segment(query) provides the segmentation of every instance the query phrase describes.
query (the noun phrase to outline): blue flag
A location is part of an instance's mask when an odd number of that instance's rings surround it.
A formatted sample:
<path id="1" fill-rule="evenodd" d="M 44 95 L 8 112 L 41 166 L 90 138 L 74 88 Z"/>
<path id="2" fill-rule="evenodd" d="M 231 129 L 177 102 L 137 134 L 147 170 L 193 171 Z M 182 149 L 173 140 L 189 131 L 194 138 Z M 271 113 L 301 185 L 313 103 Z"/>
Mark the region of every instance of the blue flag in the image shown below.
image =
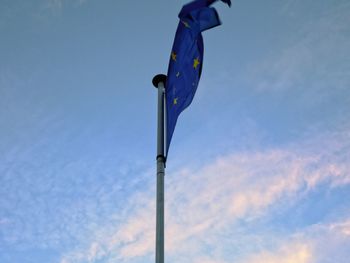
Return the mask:
<path id="1" fill-rule="evenodd" d="M 190 105 L 196 92 L 202 71 L 203 59 L 203 40 L 201 32 L 217 26 L 221 24 L 217 11 L 209 6 L 217 0 L 196 0 L 184 6 L 179 14 L 179 22 L 170 58 L 165 91 L 166 99 L 167 121 L 166 125 L 167 129 L 166 134 L 166 152 L 168 153 L 169 147 L 178 117 L 182 111 Z M 221 0 L 231 6 L 231 0 Z"/>

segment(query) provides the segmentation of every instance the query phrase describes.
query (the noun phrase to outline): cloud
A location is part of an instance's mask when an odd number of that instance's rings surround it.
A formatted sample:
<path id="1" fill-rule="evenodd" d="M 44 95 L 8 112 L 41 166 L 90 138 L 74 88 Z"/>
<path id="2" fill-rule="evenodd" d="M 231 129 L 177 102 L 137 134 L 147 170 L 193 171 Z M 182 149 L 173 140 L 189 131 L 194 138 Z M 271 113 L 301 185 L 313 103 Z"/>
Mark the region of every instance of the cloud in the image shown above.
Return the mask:
<path id="1" fill-rule="evenodd" d="M 349 133 L 342 133 L 328 134 L 327 139 L 323 136 L 295 145 L 291 145 L 282 149 L 273 149 L 257 152 L 241 152 L 219 157 L 213 162 L 205 165 L 197 170 L 185 168 L 166 176 L 166 249 L 168 257 L 176 258 L 178 254 L 187 255 L 188 262 L 195 262 L 199 255 L 206 255 L 208 246 L 214 251 L 222 249 L 218 246 L 219 239 L 222 247 L 224 240 L 223 235 L 232 228 L 240 228 L 240 223 L 253 224 L 261 218 L 267 217 L 272 215 L 274 208 L 281 207 L 285 208 L 301 199 L 306 198 L 309 192 L 316 190 L 319 185 L 325 184 L 330 188 L 345 186 L 350 183 L 350 154 L 348 150 Z M 114 258 L 120 261 L 125 261 L 142 256 L 150 256 L 154 250 L 154 232 L 155 212 L 154 190 L 152 186 L 149 190 L 137 195 L 125 206 L 131 208 L 124 218 L 120 218 L 120 223 L 106 228 L 81 250 L 86 251 L 75 256 L 76 252 L 64 256 L 62 262 L 84 262 L 90 260 Z M 286 260 L 281 262 L 312 262 L 312 251 L 308 244 L 298 243 L 290 247 L 283 247 L 275 254 L 263 253 L 264 262 L 277 262 L 281 257 Z M 217 256 L 214 262 L 220 262 L 225 260 Z M 251 262 L 256 262 L 259 257 L 251 257 Z M 348 225 L 341 225 L 346 233 Z M 83 258 L 79 258 L 81 254 L 90 255 Z M 332 227 L 339 229 L 340 225 Z M 212 258 L 209 254 L 208 261 Z"/>
<path id="2" fill-rule="evenodd" d="M 225 262 L 221 260 L 217 260 L 207 257 L 202 257 L 193 262 L 196 263 L 225 263 Z"/>
<path id="3" fill-rule="evenodd" d="M 314 252 L 314 258 L 315 262 L 319 263 L 328 262 L 335 262 L 344 263 L 348 262 L 349 254 L 350 237 L 348 232 L 349 228 L 349 224 L 350 216 L 348 215 L 341 219 L 336 220 L 332 222 L 324 223 L 320 223 L 310 226 L 301 232 L 296 237 L 307 242 L 312 245 Z"/>
<path id="4" fill-rule="evenodd" d="M 312 255 L 312 250 L 309 245 L 305 244 L 289 244 L 284 246 L 274 253 L 272 252 L 265 251 L 251 257 L 243 261 L 245 263 L 309 263 L 314 262 Z"/>
<path id="5" fill-rule="evenodd" d="M 350 237 L 350 219 L 343 222 L 331 224 L 329 227 L 330 231 L 334 231 Z"/>
<path id="6" fill-rule="evenodd" d="M 329 262 L 329 258 L 334 262 L 346 263 L 349 255 L 347 249 L 350 242 L 349 229 L 349 218 L 345 218 L 341 220 L 328 223 L 321 223 L 309 226 L 289 236 L 264 236 L 264 239 L 277 239 L 276 243 L 280 245 L 271 248 L 265 247 L 259 251 L 247 256 L 239 262 L 244 263 L 273 263 L 277 262 L 282 263 L 316 263 Z"/>

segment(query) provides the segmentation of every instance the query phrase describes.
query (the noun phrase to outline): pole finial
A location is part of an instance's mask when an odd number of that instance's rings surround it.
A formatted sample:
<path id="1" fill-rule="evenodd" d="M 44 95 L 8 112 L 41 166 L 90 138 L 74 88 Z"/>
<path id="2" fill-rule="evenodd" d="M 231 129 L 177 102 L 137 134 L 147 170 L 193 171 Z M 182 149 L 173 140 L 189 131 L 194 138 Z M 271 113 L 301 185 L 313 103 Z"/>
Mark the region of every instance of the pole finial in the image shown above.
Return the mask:
<path id="1" fill-rule="evenodd" d="M 166 77 L 167 79 L 166 75 L 162 74 L 159 74 L 155 76 L 154 77 L 152 81 L 153 84 L 155 88 L 158 88 L 158 84 L 162 82 L 163 82 L 165 86 L 166 81 Z"/>

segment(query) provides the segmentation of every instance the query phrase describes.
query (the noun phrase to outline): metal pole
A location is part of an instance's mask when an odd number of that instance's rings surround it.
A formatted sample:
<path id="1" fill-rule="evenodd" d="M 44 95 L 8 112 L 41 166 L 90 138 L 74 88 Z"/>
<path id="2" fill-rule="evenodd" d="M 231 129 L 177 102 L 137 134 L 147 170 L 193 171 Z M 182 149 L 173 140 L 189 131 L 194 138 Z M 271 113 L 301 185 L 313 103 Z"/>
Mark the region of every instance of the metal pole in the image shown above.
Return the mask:
<path id="1" fill-rule="evenodd" d="M 164 263 L 164 185 L 165 167 L 164 144 L 164 100 L 166 76 L 162 74 L 159 74 L 154 77 L 152 81 L 154 86 L 158 89 L 158 116 L 157 139 L 157 158 L 156 156 L 157 164 L 157 186 L 156 209 L 156 248 L 155 263 Z"/>

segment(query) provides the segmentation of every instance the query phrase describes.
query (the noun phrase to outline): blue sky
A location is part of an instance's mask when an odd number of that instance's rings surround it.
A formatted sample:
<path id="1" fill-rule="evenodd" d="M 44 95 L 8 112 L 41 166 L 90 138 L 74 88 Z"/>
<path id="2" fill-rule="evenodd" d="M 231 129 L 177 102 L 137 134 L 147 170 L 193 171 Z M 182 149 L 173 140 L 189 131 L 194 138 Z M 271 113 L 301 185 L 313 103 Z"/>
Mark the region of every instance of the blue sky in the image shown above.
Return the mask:
<path id="1" fill-rule="evenodd" d="M 297 0 L 267 1 L 234 1 L 231 9 L 220 3 L 215 4 L 224 25 L 204 32 L 205 52 L 202 78 L 192 105 L 180 116 L 171 145 L 166 172 L 166 262 L 213 263 L 347 263 L 350 256 L 350 52 L 350 3 L 346 0 L 325 1 Z M 32 1 L 0 0 L 0 263 L 82 263 L 87 262 L 106 263 L 117 262 L 134 263 L 154 261 L 155 207 L 156 91 L 151 83 L 154 74 L 166 72 L 179 10 L 186 1 L 38 0 Z"/>

